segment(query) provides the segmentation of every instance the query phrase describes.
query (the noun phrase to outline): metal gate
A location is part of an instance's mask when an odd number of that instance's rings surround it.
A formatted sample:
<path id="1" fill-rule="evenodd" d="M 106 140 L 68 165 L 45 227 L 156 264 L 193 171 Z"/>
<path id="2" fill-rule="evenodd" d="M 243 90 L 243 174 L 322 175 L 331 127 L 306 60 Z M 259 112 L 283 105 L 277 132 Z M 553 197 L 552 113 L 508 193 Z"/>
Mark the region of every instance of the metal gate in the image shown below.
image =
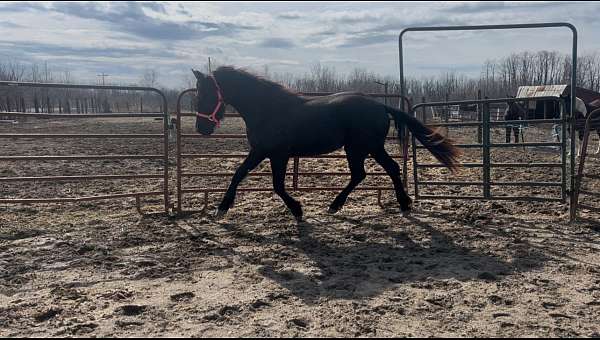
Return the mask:
<path id="1" fill-rule="evenodd" d="M 563 125 L 561 144 L 556 146 L 561 147 L 563 157 L 560 164 L 549 164 L 544 166 L 562 167 L 562 183 L 543 183 L 544 186 L 561 186 L 561 198 L 556 200 L 564 201 L 567 195 L 566 182 L 569 181 L 569 188 L 575 188 L 575 143 L 571 143 L 570 150 L 570 159 L 568 163 L 565 155 L 566 127 L 570 129 L 571 139 L 575 139 L 575 120 L 571 110 L 575 107 L 576 92 L 577 50 L 577 30 L 572 24 L 561 22 L 552 23 L 493 25 L 453 26 L 427 27 L 413 27 L 404 29 L 399 35 L 399 59 L 400 81 L 400 95 L 405 95 L 404 72 L 403 37 L 407 32 L 461 31 L 498 30 L 517 29 L 564 28 L 571 29 L 572 35 L 571 88 L 571 101 L 570 105 L 571 111 L 563 114 L 565 118 L 559 123 Z M 490 192 L 490 188 L 493 184 L 490 178 L 490 169 L 494 166 L 489 159 L 489 147 L 505 147 L 501 144 L 491 144 L 488 137 L 487 141 L 488 145 L 465 145 L 461 147 L 483 147 L 483 164 L 464 165 L 466 166 L 483 167 L 483 181 L 475 183 L 465 182 L 464 185 L 483 185 L 483 198 L 490 199 L 520 199 L 524 197 L 517 197 L 493 198 Z M 508 124 L 503 122 L 490 122 L 489 117 L 489 110 L 484 110 L 488 117 L 480 122 L 469 123 L 472 127 L 481 125 L 483 134 L 489 134 L 490 126 L 495 125 Z M 415 181 L 415 196 L 422 198 L 458 198 L 454 196 L 437 195 L 435 196 L 421 195 L 417 186 L 424 183 L 419 181 L 417 171 L 414 171 Z M 491 103 L 495 101 L 507 102 L 511 99 L 495 99 L 480 101 L 465 101 L 461 103 Z M 550 146 L 557 143 L 523 143 L 523 146 Z M 418 104 L 414 109 L 426 105 L 450 105 L 461 102 Z M 415 170 L 418 166 L 415 153 L 417 146 L 413 143 L 413 156 Z M 538 183 L 521 183 L 518 185 L 538 185 Z M 465 198 L 480 199 L 479 195 Z M 573 201 L 573 190 L 571 190 L 571 204 Z M 541 119 L 530 123 L 542 123 Z M 569 169 L 565 168 L 569 162 Z M 456 182 L 451 185 L 458 185 Z"/>
<path id="2" fill-rule="evenodd" d="M 183 113 L 181 107 L 182 98 L 186 95 L 195 94 L 196 88 L 191 88 L 180 93 L 177 102 L 177 115 L 176 119 L 177 137 L 176 156 L 177 166 L 176 171 L 177 193 L 177 212 L 181 213 L 185 211 L 183 204 L 185 194 L 202 193 L 204 201 L 202 212 L 207 208 L 210 193 L 225 193 L 227 188 L 216 188 L 207 186 L 195 187 L 185 187 L 183 183 L 186 178 L 199 177 L 222 178 L 231 178 L 235 173 L 218 171 L 208 172 L 186 172 L 183 163 L 184 159 L 243 159 L 248 155 L 242 154 L 208 153 L 196 153 L 192 154 L 183 152 L 183 144 L 186 139 L 195 138 L 246 140 L 246 134 L 214 134 L 205 136 L 197 133 L 187 134 L 183 132 L 182 117 L 196 117 L 195 113 Z M 286 177 L 292 176 L 292 185 L 286 189 L 292 191 L 339 191 L 345 188 L 340 186 L 314 187 L 300 185 L 301 177 L 312 176 L 349 176 L 351 172 L 336 172 L 300 171 L 300 159 L 316 158 L 321 159 L 345 159 L 345 155 L 337 154 L 327 154 L 313 157 L 296 157 L 292 159 L 293 163 L 293 170 L 287 173 Z M 391 154 L 392 158 L 402 161 L 403 165 L 405 184 L 407 177 L 408 139 L 405 132 L 401 132 L 404 136 L 400 154 Z M 378 202 L 381 197 L 382 191 L 394 190 L 392 185 L 380 185 L 378 186 L 359 186 L 354 190 L 377 192 Z M 273 192 L 272 186 L 256 186 L 254 187 L 241 187 L 236 190 L 239 192 Z M 374 93 L 368 95 L 377 98 L 402 98 L 402 102 L 410 108 L 410 102 L 408 98 L 393 94 L 380 94 Z M 271 176 L 271 171 L 253 171 L 248 174 L 249 177 L 256 176 Z M 319 92 L 299 93 L 306 96 L 325 96 L 333 93 Z M 368 172 L 367 176 L 387 176 L 386 172 Z M 224 117 L 240 118 L 239 114 L 226 113 Z M 388 136 L 386 140 L 397 140 L 397 136 Z"/>
<path id="3" fill-rule="evenodd" d="M 491 121 L 489 107 L 491 103 L 506 103 L 521 100 L 517 98 L 506 98 L 504 99 L 491 99 L 443 102 L 421 103 L 412 107 L 412 114 L 417 117 L 417 110 L 429 107 L 436 107 L 452 105 L 476 105 L 481 108 L 481 121 L 436 123 L 427 125 L 431 127 L 444 127 L 449 128 L 472 127 L 481 132 L 481 139 L 476 143 L 470 143 L 456 144 L 457 147 L 465 149 L 481 149 L 481 162 L 461 164 L 464 168 L 481 168 L 482 176 L 481 180 L 457 181 L 425 181 L 420 179 L 421 170 L 444 167 L 436 163 L 420 163 L 417 150 L 425 148 L 412 137 L 412 150 L 414 185 L 414 194 L 416 199 L 475 199 L 498 200 L 539 201 L 552 201 L 565 202 L 567 195 L 567 181 L 569 177 L 567 167 L 567 142 L 566 133 L 568 125 L 568 120 L 564 118 L 554 119 L 540 119 L 509 121 Z M 562 135 L 559 142 L 493 143 L 491 136 L 491 132 L 494 127 L 511 125 L 516 123 L 524 125 L 555 124 L 560 124 Z M 525 163 L 491 162 L 491 152 L 494 148 L 524 148 L 541 147 L 560 147 L 560 162 L 552 163 L 539 163 L 531 162 Z M 557 182 L 523 181 L 492 181 L 492 169 L 505 169 L 509 168 L 549 168 L 560 169 L 561 175 L 561 180 Z M 494 195 L 491 187 L 508 187 L 506 186 L 539 187 L 560 187 L 560 197 L 515 196 Z M 433 187 L 446 186 L 456 186 L 465 187 L 474 186 L 482 188 L 481 195 L 453 195 L 434 193 L 422 193 L 422 186 Z M 558 102 L 563 106 L 561 100 L 555 97 L 537 97 L 536 100 L 550 100 Z"/>
<path id="4" fill-rule="evenodd" d="M 150 92 L 158 94 L 162 101 L 162 113 L 108 113 L 86 114 L 61 114 L 10 112 L 1 114 L 16 117 L 53 118 L 60 119 L 129 118 L 161 118 L 163 122 L 163 131 L 159 134 L 34 134 L 6 133 L 0 134 L 1 139 L 56 139 L 60 140 L 69 139 L 155 139 L 161 141 L 163 153 L 143 155 L 137 154 L 81 155 L 38 155 L 34 156 L 12 155 L 0 155 L 0 161 L 34 162 L 57 161 L 64 161 L 73 162 L 85 160 L 97 161 L 134 159 L 139 160 L 162 160 L 164 164 L 160 174 L 90 174 L 74 176 L 47 176 L 25 177 L 0 177 L 0 183 L 19 182 L 81 182 L 93 180 L 156 179 L 160 180 L 162 191 L 141 191 L 80 197 L 23 198 L 10 198 L 0 197 L 0 203 L 6 204 L 23 203 L 29 204 L 38 203 L 79 202 L 129 197 L 134 197 L 136 201 L 136 207 L 141 214 L 141 198 L 149 196 L 162 196 L 164 205 L 164 212 L 169 213 L 170 209 L 168 160 L 169 154 L 169 120 L 167 100 L 162 91 L 149 87 L 97 85 L 85 85 L 0 81 L 0 86 L 11 87 L 70 89 L 105 90 L 124 90 Z"/>
<path id="5" fill-rule="evenodd" d="M 578 209 L 584 209 L 596 212 L 600 212 L 600 206 L 592 206 L 586 203 L 582 204 L 579 203 L 580 195 L 584 195 L 585 198 L 600 199 L 600 193 L 592 191 L 587 188 L 582 188 L 582 183 L 585 179 L 592 180 L 600 180 L 600 174 L 595 174 L 585 173 L 585 168 L 587 156 L 587 152 L 590 133 L 592 129 L 595 130 L 600 129 L 600 109 L 596 109 L 589 114 L 585 120 L 578 120 L 577 129 L 584 128 L 584 134 L 580 154 L 580 160 L 576 178 L 576 184 L 573 195 L 573 200 L 570 211 L 570 221 L 572 222 L 576 220 L 578 216 Z"/>

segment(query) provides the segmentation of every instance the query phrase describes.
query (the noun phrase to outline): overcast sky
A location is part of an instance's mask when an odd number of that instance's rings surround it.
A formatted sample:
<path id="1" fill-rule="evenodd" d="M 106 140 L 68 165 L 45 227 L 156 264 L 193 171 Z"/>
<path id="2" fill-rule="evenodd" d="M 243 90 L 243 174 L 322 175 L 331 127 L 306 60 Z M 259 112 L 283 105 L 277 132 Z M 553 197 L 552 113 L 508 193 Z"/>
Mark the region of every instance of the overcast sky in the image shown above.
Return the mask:
<path id="1" fill-rule="evenodd" d="M 46 61 L 57 72 L 68 68 L 75 79 L 94 84 L 101 72 L 108 73 L 110 82 L 137 83 L 146 68 L 157 70 L 159 83 L 164 86 L 183 87 L 191 75 L 190 68 L 203 66 L 209 56 L 220 63 L 260 70 L 267 64 L 271 72 L 307 73 L 316 62 L 333 67 L 340 72 L 347 72 L 357 67 L 398 78 L 398 34 L 403 28 L 415 26 L 518 23 L 565 21 L 575 24 L 579 31 L 579 49 L 581 53 L 600 51 L 600 2 L 470 2 L 466 3 L 422 2 L 407 3 L 379 2 L 330 3 L 324 2 L 220 2 L 50 2 L 44 3 L 0 2 L 0 59 L 25 63 Z M 546 30 L 532 29 L 509 32 L 505 31 L 436 33 L 408 33 L 405 42 L 406 72 L 410 75 L 435 75 L 451 70 L 477 76 L 483 61 L 520 51 L 553 50 L 570 52 L 570 31 L 564 27 Z"/>

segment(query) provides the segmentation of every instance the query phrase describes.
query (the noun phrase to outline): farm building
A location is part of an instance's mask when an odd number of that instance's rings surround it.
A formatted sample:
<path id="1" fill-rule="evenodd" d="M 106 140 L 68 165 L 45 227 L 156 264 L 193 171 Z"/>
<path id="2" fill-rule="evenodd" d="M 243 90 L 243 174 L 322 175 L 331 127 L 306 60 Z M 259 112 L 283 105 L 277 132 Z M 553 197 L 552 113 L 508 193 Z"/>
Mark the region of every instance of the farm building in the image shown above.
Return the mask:
<path id="1" fill-rule="evenodd" d="M 535 100 L 536 97 L 549 97 L 566 98 L 570 93 L 570 85 L 541 85 L 539 86 L 519 86 L 517 93 L 516 98 L 522 98 L 527 99 L 528 115 L 527 119 L 545 119 L 559 116 L 560 108 L 557 102 L 550 100 Z M 600 107 L 600 93 L 588 89 L 576 87 L 576 96 L 584 101 L 589 113 L 592 108 L 596 108 Z"/>

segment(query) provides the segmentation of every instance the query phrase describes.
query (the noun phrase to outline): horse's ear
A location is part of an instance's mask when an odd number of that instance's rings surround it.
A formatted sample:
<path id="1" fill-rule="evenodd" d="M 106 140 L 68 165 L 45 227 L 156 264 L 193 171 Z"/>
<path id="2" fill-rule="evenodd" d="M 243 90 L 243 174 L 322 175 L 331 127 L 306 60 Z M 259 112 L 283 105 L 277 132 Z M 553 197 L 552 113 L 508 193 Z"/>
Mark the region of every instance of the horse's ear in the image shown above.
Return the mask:
<path id="1" fill-rule="evenodd" d="M 192 71 L 194 74 L 197 80 L 202 80 L 207 77 L 202 73 L 199 71 L 192 69 Z"/>

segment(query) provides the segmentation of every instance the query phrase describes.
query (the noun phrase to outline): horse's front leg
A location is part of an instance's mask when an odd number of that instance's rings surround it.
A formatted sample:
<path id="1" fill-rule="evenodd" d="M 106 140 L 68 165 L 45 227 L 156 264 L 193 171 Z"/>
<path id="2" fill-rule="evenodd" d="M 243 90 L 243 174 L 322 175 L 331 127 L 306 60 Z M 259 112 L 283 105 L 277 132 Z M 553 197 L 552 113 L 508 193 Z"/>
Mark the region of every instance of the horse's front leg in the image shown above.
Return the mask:
<path id="1" fill-rule="evenodd" d="M 598 138 L 598 146 L 596 151 L 595 154 L 599 154 L 600 152 L 600 130 L 597 130 Z"/>
<path id="2" fill-rule="evenodd" d="M 354 150 L 350 147 L 346 146 L 345 149 L 348 163 L 351 174 L 351 179 L 347 186 L 336 197 L 330 206 L 328 212 L 331 213 L 335 213 L 340 210 L 345 203 L 349 195 L 366 177 L 366 173 L 364 169 L 364 164 L 366 157 L 363 151 Z"/>
<path id="3" fill-rule="evenodd" d="M 280 156 L 270 157 L 273 179 L 273 186 L 275 193 L 279 195 L 291 212 L 298 222 L 301 222 L 303 213 L 302 212 L 301 204 L 293 198 L 286 192 L 285 187 L 285 178 L 289 156 L 285 155 Z"/>
<path id="4" fill-rule="evenodd" d="M 217 217 L 221 217 L 230 209 L 233 204 L 236 195 L 236 191 L 238 186 L 242 180 L 246 177 L 248 173 L 261 163 L 265 158 L 262 154 L 251 150 L 246 158 L 236 171 L 226 192 L 221 203 L 218 208 Z"/>

